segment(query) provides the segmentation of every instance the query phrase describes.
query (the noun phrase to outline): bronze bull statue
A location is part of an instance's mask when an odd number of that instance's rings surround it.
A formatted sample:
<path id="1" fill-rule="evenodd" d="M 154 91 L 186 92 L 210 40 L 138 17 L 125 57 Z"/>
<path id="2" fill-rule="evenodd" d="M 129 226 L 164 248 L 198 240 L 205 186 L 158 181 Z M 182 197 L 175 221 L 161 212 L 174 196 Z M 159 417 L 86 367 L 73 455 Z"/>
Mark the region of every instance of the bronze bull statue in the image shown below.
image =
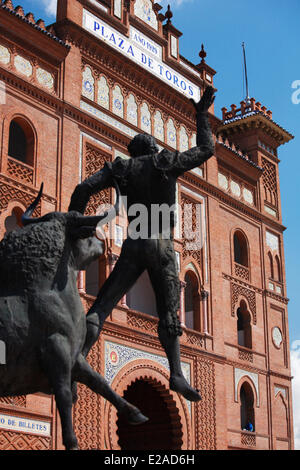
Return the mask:
<path id="1" fill-rule="evenodd" d="M 103 252 L 103 243 L 94 236 L 97 224 L 107 222 L 115 216 L 119 205 L 119 192 L 117 187 L 117 205 L 102 216 L 86 217 L 76 211 L 66 213 L 54 212 L 37 219 L 31 217 L 42 195 L 42 186 L 38 196 L 34 202 L 27 210 L 22 219 L 24 228 L 7 234 L 0 243 L 0 344 L 5 344 L 6 352 L 5 364 L 0 365 L 0 397 L 32 394 L 38 392 L 54 394 L 62 425 L 63 444 L 67 450 L 77 449 L 78 445 L 72 423 L 72 384 L 76 382 L 82 383 L 111 402 L 130 424 L 143 424 L 147 419 L 140 411 L 114 392 L 104 378 L 93 370 L 81 354 L 86 335 L 86 317 L 77 287 L 78 272 L 87 268 L 90 263 L 98 258 Z"/>

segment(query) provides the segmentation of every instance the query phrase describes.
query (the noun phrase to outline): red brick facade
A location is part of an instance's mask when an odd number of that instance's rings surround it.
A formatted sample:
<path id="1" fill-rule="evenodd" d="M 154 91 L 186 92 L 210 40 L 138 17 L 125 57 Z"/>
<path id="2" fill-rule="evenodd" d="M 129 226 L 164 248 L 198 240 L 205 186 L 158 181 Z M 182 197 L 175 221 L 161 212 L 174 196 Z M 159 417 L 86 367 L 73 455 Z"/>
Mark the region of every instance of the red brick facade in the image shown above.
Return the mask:
<path id="1" fill-rule="evenodd" d="M 184 330 L 182 338 L 182 359 L 186 375 L 193 385 L 201 390 L 202 400 L 199 404 L 190 404 L 169 389 L 167 363 L 157 337 L 157 319 L 150 310 L 151 291 L 146 278 L 113 311 L 98 342 L 90 353 L 89 360 L 93 367 L 107 378 L 117 392 L 137 402 L 150 416 L 150 423 L 139 432 L 119 422 L 115 409 L 84 387 L 79 385 L 79 399 L 74 408 L 75 429 L 82 449 L 128 449 L 130 438 L 141 449 L 159 447 L 165 449 L 293 449 L 293 434 L 287 305 L 281 208 L 277 148 L 293 137 L 272 120 L 272 113 L 253 99 L 248 103 L 223 109 L 222 119 L 218 119 L 211 108 L 211 123 L 216 142 L 216 154 L 202 167 L 185 174 L 178 182 L 178 203 L 193 205 L 190 229 L 194 229 L 199 206 L 204 243 L 201 249 L 192 251 L 185 241 L 175 238 L 175 248 L 178 256 L 182 289 L 180 317 Z M 32 14 L 25 15 L 21 7 L 15 8 L 10 0 L 5 0 L 0 7 L 0 17 L 3 34 L 0 39 L 1 125 L 0 184 L 0 236 L 19 224 L 20 215 L 37 194 L 44 181 L 44 194 L 36 215 L 56 210 L 66 211 L 71 193 L 78 182 L 118 156 L 128 157 L 127 145 L 135 134 L 143 132 L 154 134 L 160 146 L 183 151 L 195 144 L 196 125 L 189 97 L 195 97 L 195 90 L 213 83 L 215 71 L 206 64 L 203 48 L 200 65 L 193 65 L 179 54 L 178 39 L 182 34 L 172 25 L 170 12 L 163 16 L 160 6 L 151 0 L 58 0 L 57 22 L 46 30 L 43 20 L 35 21 Z M 60 429 L 54 399 L 39 395 L 0 400 L 0 414 L 50 423 L 50 432 L 46 436 L 6 428 L 0 423 L 0 449 L 62 449 Z M 86 274 L 80 273 L 79 288 L 86 309 L 93 301 L 93 295 L 109 273 L 120 252 L 120 242 L 109 241 L 102 259 Z M 21 131 L 28 145 L 21 159 L 12 146 L 13 123 Z M 91 199 L 86 213 L 94 214 L 101 202 L 112 202 L 113 192 L 109 189 Z M 136 61 L 134 46 L 144 53 L 139 65 Z M 245 419 L 254 425 L 253 433 L 245 430 Z M 98 23 L 93 32 L 88 27 L 91 18 Z M 145 299 L 143 289 L 149 289 Z M 148 307 L 136 307 L 144 302 Z M 159 439 L 151 442 L 151 435 Z"/>

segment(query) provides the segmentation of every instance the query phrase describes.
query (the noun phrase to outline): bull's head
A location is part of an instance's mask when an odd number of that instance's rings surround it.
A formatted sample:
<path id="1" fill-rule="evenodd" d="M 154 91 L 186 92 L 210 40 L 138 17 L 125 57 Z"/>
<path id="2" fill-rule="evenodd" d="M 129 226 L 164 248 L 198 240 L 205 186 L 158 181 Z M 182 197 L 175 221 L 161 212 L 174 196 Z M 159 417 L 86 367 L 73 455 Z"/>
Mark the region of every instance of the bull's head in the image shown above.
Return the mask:
<path id="1" fill-rule="evenodd" d="M 102 214 L 97 216 L 85 216 L 76 211 L 71 211 L 66 213 L 58 212 L 53 212 L 38 218 L 33 218 L 32 215 L 39 203 L 43 192 L 43 184 L 42 184 L 38 195 L 35 200 L 27 209 L 22 218 L 22 222 L 24 226 L 28 226 L 32 224 L 38 224 L 51 221 L 57 219 L 61 220 L 66 229 L 67 238 L 72 241 L 70 248 L 73 254 L 73 265 L 76 270 L 85 270 L 89 264 L 100 256 L 103 252 L 103 242 L 96 237 L 96 229 L 99 224 L 106 224 L 115 218 L 119 214 L 120 204 L 120 190 L 115 180 L 114 182 L 117 196 L 115 205 L 110 209 Z"/>

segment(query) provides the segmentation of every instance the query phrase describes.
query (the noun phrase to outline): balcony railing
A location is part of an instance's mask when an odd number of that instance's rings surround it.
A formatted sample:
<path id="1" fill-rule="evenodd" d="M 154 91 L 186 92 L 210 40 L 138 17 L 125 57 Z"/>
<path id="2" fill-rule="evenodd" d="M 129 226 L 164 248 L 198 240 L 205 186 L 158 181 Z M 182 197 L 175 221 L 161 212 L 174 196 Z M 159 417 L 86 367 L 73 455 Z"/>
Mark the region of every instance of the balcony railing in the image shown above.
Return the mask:
<path id="1" fill-rule="evenodd" d="M 242 446 L 251 447 L 256 447 L 256 434 L 252 432 L 246 431 L 242 431 L 241 434 L 241 444 Z"/>
<path id="2" fill-rule="evenodd" d="M 238 349 L 238 353 L 239 359 L 245 361 L 253 363 L 253 353 L 250 349 L 239 346 Z"/>
<path id="3" fill-rule="evenodd" d="M 30 166 L 11 157 L 8 157 L 7 162 L 7 173 L 14 178 L 25 182 L 26 183 L 33 184 L 34 180 L 34 169 Z"/>
<path id="4" fill-rule="evenodd" d="M 237 263 L 234 264 L 234 268 L 235 276 L 236 276 L 246 281 L 250 281 L 250 272 L 249 268 L 246 267 Z"/>

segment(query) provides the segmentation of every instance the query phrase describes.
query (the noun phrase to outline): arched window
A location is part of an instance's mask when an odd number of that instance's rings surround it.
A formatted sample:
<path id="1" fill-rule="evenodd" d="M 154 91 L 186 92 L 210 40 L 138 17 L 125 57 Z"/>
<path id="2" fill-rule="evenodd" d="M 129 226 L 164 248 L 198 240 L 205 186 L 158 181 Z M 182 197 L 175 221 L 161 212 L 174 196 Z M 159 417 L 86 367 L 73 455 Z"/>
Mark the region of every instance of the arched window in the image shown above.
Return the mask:
<path id="1" fill-rule="evenodd" d="M 16 118 L 11 121 L 9 131 L 9 136 L 8 155 L 13 158 L 29 165 L 33 166 L 34 160 L 34 146 L 35 140 L 33 131 L 31 127 L 28 122 L 24 119 L 20 118 Z"/>
<path id="2" fill-rule="evenodd" d="M 234 261 L 237 263 L 246 267 L 249 267 L 248 256 L 248 249 L 246 237 L 244 236 L 242 232 L 238 231 L 234 233 Z"/>
<path id="3" fill-rule="evenodd" d="M 185 301 L 185 321 L 186 327 L 195 330 L 200 331 L 200 298 L 198 286 L 198 281 L 196 277 L 193 273 L 189 272 L 185 275 L 185 283 L 186 283 L 184 299 Z"/>
<path id="4" fill-rule="evenodd" d="M 269 251 L 268 253 L 268 277 L 272 279 L 274 279 L 274 272 L 273 257 L 271 253 Z"/>
<path id="5" fill-rule="evenodd" d="M 281 273 L 281 267 L 279 258 L 276 254 L 275 258 L 274 275 L 274 280 L 275 280 L 279 282 L 282 280 Z"/>
<path id="6" fill-rule="evenodd" d="M 16 230 L 20 230 L 22 227 L 21 216 L 22 218 L 23 213 L 22 209 L 18 207 L 17 207 L 12 210 L 11 215 L 10 215 L 5 219 L 4 223 L 5 229 L 5 233 L 7 234 L 11 232 Z"/>
<path id="7" fill-rule="evenodd" d="M 251 316 L 247 309 L 246 303 L 242 300 L 239 307 L 237 311 L 237 327 L 238 343 L 239 345 L 247 348 L 252 349 L 252 339 L 251 320 Z"/>
<path id="8" fill-rule="evenodd" d="M 255 430 L 255 424 L 254 401 L 254 397 L 252 389 L 248 382 L 244 382 L 240 390 L 240 411 L 241 429 L 254 432 Z"/>

